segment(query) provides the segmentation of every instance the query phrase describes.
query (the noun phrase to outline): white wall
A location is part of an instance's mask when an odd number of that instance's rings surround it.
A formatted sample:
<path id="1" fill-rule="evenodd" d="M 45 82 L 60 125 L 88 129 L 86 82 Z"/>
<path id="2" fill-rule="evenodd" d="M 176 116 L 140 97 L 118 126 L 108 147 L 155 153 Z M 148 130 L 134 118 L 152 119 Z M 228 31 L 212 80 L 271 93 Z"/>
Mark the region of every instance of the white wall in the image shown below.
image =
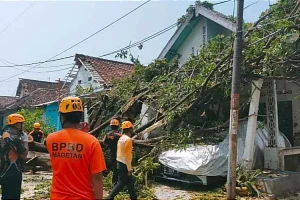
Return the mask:
<path id="1" fill-rule="evenodd" d="M 178 50 L 177 53 L 178 53 L 182 56 L 179 59 L 179 64 L 181 65 L 185 63 L 190 57 L 192 53 L 192 48 L 194 47 L 195 56 L 196 54 L 197 56 L 197 52 L 203 43 L 203 26 L 205 26 L 206 28 L 206 35 L 207 37 L 207 19 L 202 17 L 198 22 L 184 42 Z"/>
<path id="2" fill-rule="evenodd" d="M 78 71 L 76 76 L 71 83 L 70 90 L 70 94 L 73 94 L 73 96 L 76 92 L 76 86 L 80 84 L 77 82 L 80 80 L 81 80 L 81 84 L 80 85 L 85 89 L 90 87 L 90 84 L 92 84 L 93 89 L 94 87 L 94 92 L 97 92 L 103 90 L 103 86 L 99 83 L 94 81 L 94 77 L 92 76 L 91 72 L 90 72 L 83 66 L 81 66 Z M 92 80 L 89 81 L 88 78 L 91 77 L 92 77 Z"/>
<path id="3" fill-rule="evenodd" d="M 294 146 L 300 146 L 300 100 L 296 99 L 296 96 L 300 95 L 300 87 L 293 83 L 281 80 L 277 80 L 276 82 L 277 90 L 277 100 L 278 102 L 283 101 L 292 101 L 293 119 L 293 126 L 294 142 Z M 263 95 L 266 94 L 266 89 L 265 87 L 262 89 L 261 102 L 266 102 L 266 97 Z M 279 94 L 283 91 L 287 91 L 289 93 L 287 94 Z"/>
<path id="4" fill-rule="evenodd" d="M 143 103 L 140 116 L 141 122 L 140 126 L 142 126 L 146 124 L 155 117 L 156 117 L 157 113 L 158 112 L 154 110 L 150 107 L 144 103 Z M 160 133 L 162 129 L 161 127 L 159 128 L 158 128 L 151 132 L 151 135 L 149 136 L 150 133 L 148 133 L 144 135 L 144 139 L 149 138 L 147 137 L 151 138 L 156 137 L 156 134 Z"/>

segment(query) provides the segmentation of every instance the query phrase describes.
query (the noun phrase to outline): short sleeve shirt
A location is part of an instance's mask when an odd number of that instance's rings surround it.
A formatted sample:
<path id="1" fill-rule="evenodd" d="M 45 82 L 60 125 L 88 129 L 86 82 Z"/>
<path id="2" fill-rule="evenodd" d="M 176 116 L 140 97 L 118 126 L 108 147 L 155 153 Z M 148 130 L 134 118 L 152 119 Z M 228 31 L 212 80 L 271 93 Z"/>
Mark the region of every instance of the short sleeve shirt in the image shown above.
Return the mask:
<path id="1" fill-rule="evenodd" d="M 94 199 L 93 190 L 91 181 L 92 175 L 104 171 L 106 167 L 102 150 L 99 141 L 93 136 L 87 133 L 77 129 L 63 129 L 63 130 L 49 135 L 46 144 L 50 155 L 53 174 L 51 193 L 50 199 Z"/>

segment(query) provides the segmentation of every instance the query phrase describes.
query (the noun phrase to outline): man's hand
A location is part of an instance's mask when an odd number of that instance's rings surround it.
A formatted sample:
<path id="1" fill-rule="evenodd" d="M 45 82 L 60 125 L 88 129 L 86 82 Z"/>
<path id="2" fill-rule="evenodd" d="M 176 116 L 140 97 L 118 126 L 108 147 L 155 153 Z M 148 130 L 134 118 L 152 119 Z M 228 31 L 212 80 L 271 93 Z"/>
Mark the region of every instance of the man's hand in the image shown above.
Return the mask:
<path id="1" fill-rule="evenodd" d="M 99 200 L 103 199 L 103 177 L 101 171 L 100 173 L 94 174 L 92 176 L 92 184 L 94 192 L 94 198 L 95 200 Z"/>
<path id="2" fill-rule="evenodd" d="M 133 170 L 128 171 L 128 175 L 127 173 L 128 176 L 132 176 Z"/>
<path id="3" fill-rule="evenodd" d="M 85 122 L 80 122 L 79 129 L 80 130 L 84 132 L 89 132 L 90 128 L 90 127 L 89 123 Z"/>

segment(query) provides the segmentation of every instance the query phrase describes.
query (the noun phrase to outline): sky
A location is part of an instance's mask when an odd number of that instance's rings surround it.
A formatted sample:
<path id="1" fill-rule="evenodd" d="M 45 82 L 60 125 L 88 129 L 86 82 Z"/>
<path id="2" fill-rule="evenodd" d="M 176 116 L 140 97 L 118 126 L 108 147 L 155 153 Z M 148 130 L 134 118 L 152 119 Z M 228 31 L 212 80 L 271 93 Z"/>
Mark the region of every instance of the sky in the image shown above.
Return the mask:
<path id="1" fill-rule="evenodd" d="M 0 1 L 0 66 L 29 63 L 47 60 L 63 51 L 106 26 L 120 17 L 143 3 L 143 1 L 25 1 Z M 118 22 L 77 46 L 58 56 L 57 58 L 74 55 L 78 53 L 93 56 L 98 56 L 106 54 L 143 39 L 175 23 L 181 16 L 185 14 L 188 6 L 194 4 L 194 1 L 181 0 L 179 1 L 162 0 L 158 1 L 151 1 Z M 19 78 L 26 78 L 47 81 L 56 81 L 59 77 L 62 81 L 71 66 L 56 66 L 74 63 L 74 58 L 64 60 L 40 65 L 25 66 L 10 68 L 1 68 L 0 79 L 0 96 L 15 96 Z M 144 64 L 149 63 L 155 59 L 166 44 L 176 29 L 175 28 L 143 44 L 142 51 L 135 47 L 131 49 L 132 54 L 140 60 Z M 248 22 L 253 22 L 257 20 L 261 13 L 269 7 L 269 0 L 245 0 L 245 7 L 249 6 L 244 12 L 244 19 Z M 214 6 L 214 9 L 226 15 L 232 15 L 237 12 L 234 12 L 234 1 Z M 103 58 L 117 60 L 114 54 Z M 223 0 L 209 1 L 214 4 Z M 130 62 L 129 60 L 120 60 L 123 61 Z"/>

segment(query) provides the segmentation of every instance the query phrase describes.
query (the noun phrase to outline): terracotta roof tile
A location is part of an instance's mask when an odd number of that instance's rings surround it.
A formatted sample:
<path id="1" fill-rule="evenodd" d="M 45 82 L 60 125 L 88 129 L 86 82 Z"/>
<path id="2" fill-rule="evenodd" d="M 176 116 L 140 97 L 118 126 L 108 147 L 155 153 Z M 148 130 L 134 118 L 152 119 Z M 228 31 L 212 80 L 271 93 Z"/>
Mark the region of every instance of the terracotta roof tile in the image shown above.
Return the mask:
<path id="1" fill-rule="evenodd" d="M 120 78 L 124 78 L 129 75 L 134 71 L 134 65 L 129 63 L 121 62 L 93 57 L 80 54 L 76 54 L 75 60 L 79 59 L 78 58 L 82 61 L 85 66 L 91 66 L 94 70 L 100 77 L 99 81 L 104 83 L 105 85 L 110 86 L 111 86 L 113 79 Z"/>
<path id="2" fill-rule="evenodd" d="M 40 88 L 51 89 L 56 89 L 56 91 L 58 87 L 58 83 L 56 82 L 50 82 L 37 80 L 29 79 L 23 79 L 23 78 L 19 80 L 19 84 L 17 89 L 16 96 L 20 96 L 21 94 L 22 86 L 24 90 L 26 90 L 25 96 L 26 95 Z M 61 82 L 61 85 L 65 84 L 63 83 L 65 82 Z"/>
<path id="3" fill-rule="evenodd" d="M 23 97 L 18 99 L 14 102 L 12 104 L 8 105 L 3 109 L 8 110 L 12 110 L 22 108 L 28 108 L 33 107 L 37 105 L 53 101 L 56 101 L 58 97 L 57 90 L 57 89 L 38 88 L 34 91 Z M 61 93 L 62 97 L 66 96 L 67 92 L 68 94 L 68 90 L 66 87 Z"/>
<path id="4" fill-rule="evenodd" d="M 0 109 L 4 108 L 8 105 L 13 103 L 18 99 L 17 97 L 5 96 L 0 96 Z"/>

